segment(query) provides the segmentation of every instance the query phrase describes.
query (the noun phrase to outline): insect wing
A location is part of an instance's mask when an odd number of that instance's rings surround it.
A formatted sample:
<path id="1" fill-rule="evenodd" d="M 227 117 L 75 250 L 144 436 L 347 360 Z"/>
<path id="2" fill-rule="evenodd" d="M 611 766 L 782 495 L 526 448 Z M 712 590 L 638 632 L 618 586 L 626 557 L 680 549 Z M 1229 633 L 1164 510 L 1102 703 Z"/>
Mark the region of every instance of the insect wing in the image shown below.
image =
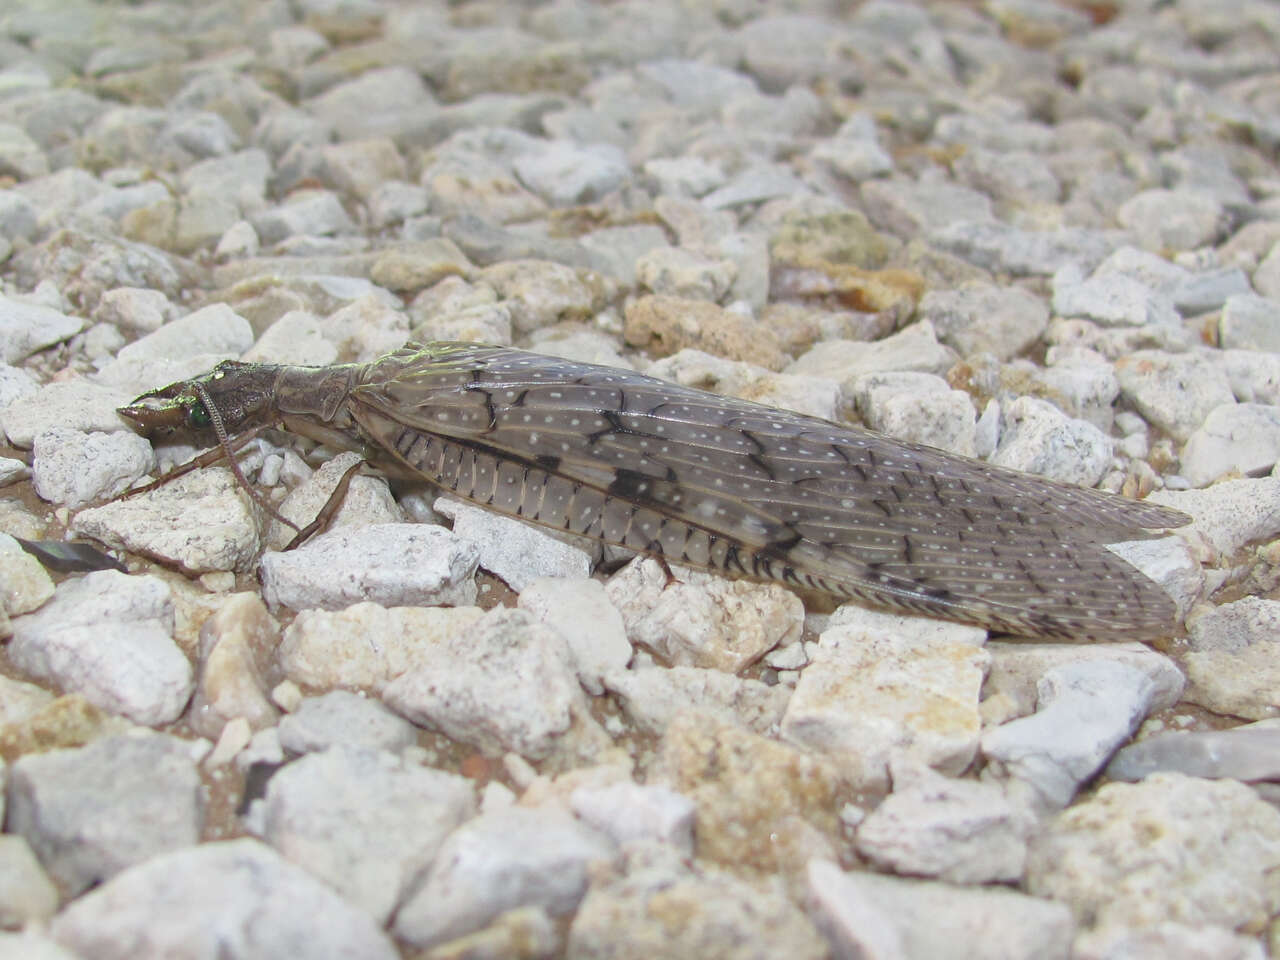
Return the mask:
<path id="1" fill-rule="evenodd" d="M 375 365 L 351 397 L 353 413 L 378 443 L 401 452 L 411 445 L 437 444 L 439 460 L 418 456 L 410 463 L 433 480 L 504 511 L 697 563 L 1022 632 L 1084 635 L 1167 630 L 1173 607 L 1164 592 L 1104 548 L 1104 543 L 1150 535 L 1145 527 L 1178 525 L 1187 519 L 1175 511 L 1052 482 L 873 434 L 620 371 L 502 348 L 472 346 L 440 356 L 402 352 L 393 370 Z M 584 522 L 621 504 L 640 508 L 611 524 Z M 564 515 L 544 508 L 549 488 L 573 505 Z"/>

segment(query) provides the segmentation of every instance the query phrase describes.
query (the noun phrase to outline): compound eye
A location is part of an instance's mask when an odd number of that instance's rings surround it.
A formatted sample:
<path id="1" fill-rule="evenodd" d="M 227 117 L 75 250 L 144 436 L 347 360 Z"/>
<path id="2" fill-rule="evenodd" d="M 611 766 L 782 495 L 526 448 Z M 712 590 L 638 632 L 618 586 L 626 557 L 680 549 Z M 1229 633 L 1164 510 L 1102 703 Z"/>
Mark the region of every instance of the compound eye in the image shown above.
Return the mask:
<path id="1" fill-rule="evenodd" d="M 208 428 L 212 423 L 212 419 L 207 409 L 203 403 L 199 401 L 194 401 L 188 406 L 187 413 L 188 424 L 193 428 L 198 429 Z"/>

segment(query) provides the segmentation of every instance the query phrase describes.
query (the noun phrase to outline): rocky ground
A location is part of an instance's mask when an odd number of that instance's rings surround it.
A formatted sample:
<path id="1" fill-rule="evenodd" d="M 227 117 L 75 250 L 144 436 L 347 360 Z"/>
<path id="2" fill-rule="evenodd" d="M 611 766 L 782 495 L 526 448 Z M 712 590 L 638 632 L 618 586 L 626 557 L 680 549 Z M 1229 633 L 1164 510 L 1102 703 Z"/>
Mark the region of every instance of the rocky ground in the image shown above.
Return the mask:
<path id="1" fill-rule="evenodd" d="M 1280 168 L 1280 6 L 1263 0 L 709 1 L 412 3 L 393 0 L 235 0 L 114 2 L 7 0 L 0 8 L 0 492 L 0 739 L 5 815 L 0 851 L 0 957 L 985 958 L 1259 958 L 1280 951 L 1280 599 Z M 143 441 L 114 411 L 137 394 L 232 358 L 312 364 L 375 358 L 409 340 L 474 339 L 600 363 L 875 429 L 1062 480 L 1159 500 L 1195 517 L 1186 530 L 1124 549 L 1174 597 L 1187 626 L 1160 645 L 1043 643 L 799 598 L 787 590 L 632 562 L 607 575 L 593 550 L 375 476 L 357 478 L 330 532 L 296 552 L 221 466 L 198 471 L 126 502 L 105 500 L 195 451 Z M 309 521 L 352 459 L 268 433 L 247 447 L 242 470 L 287 518 Z M 13 537 L 105 544 L 128 571 L 48 572 Z"/>

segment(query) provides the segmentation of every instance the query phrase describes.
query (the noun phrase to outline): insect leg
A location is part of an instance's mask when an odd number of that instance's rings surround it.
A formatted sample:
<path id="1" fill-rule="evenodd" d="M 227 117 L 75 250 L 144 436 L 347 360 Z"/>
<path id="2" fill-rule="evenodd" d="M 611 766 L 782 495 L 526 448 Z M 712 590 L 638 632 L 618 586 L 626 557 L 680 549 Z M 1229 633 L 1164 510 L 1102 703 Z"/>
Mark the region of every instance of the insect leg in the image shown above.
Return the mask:
<path id="1" fill-rule="evenodd" d="M 156 489 L 177 478 L 198 469 L 211 465 L 228 456 L 227 449 L 219 445 L 174 468 L 158 478 L 142 486 L 129 489 L 118 495 L 111 502 L 124 499 Z M 266 427 L 260 426 L 246 432 L 229 441 L 229 450 L 234 453 L 246 446 L 248 442 L 255 438 Z"/>
<path id="2" fill-rule="evenodd" d="M 287 552 L 300 545 L 316 532 L 327 527 L 343 501 L 351 481 L 360 470 L 368 464 L 361 459 L 346 470 L 326 502 L 315 518 L 304 528 L 298 529 L 294 524 L 289 525 L 298 532 L 284 548 Z"/>

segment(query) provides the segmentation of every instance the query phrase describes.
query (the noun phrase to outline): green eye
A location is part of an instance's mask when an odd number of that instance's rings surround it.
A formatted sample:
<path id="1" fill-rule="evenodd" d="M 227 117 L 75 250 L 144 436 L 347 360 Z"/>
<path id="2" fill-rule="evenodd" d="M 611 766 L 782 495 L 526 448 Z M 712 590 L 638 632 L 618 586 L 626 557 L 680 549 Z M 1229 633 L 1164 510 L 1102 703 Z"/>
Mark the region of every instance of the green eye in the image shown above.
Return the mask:
<path id="1" fill-rule="evenodd" d="M 190 426 L 197 429 L 207 428 L 212 424 L 212 420 L 208 411 L 202 402 L 196 401 L 188 405 L 187 418 Z"/>

